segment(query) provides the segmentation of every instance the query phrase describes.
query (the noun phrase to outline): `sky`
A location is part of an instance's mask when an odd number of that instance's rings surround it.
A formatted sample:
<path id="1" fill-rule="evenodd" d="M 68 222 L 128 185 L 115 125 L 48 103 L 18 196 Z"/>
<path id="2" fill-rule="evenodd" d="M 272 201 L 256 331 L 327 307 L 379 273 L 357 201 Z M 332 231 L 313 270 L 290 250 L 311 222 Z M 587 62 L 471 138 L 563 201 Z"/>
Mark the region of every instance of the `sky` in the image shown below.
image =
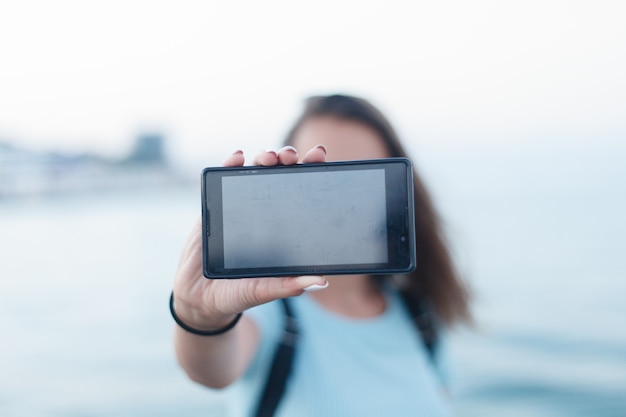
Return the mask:
<path id="1" fill-rule="evenodd" d="M 514 2 L 491 1 L 322 1 L 311 2 L 277 1 L 28 1 L 0 2 L 0 141 L 9 141 L 30 149 L 57 149 L 70 152 L 95 152 L 118 157 L 128 152 L 136 135 L 155 131 L 164 133 L 174 160 L 203 160 L 208 163 L 218 162 L 237 148 L 251 153 L 276 147 L 299 111 L 306 95 L 341 92 L 369 98 L 386 113 L 410 147 L 429 146 L 454 148 L 497 147 L 545 141 L 618 144 L 626 138 L 626 1 L 565 1 L 553 0 Z"/>

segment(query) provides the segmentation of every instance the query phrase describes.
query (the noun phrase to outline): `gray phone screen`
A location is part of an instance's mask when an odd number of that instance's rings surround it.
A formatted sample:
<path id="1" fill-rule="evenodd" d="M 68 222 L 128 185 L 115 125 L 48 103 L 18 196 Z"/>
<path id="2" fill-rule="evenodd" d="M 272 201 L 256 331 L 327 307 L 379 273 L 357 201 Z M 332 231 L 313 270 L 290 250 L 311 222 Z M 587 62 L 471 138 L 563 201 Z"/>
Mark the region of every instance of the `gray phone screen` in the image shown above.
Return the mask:
<path id="1" fill-rule="evenodd" d="M 234 176 L 222 177 L 224 268 L 246 268 L 288 266 L 358 264 L 369 263 L 384 263 L 388 262 L 385 175 L 383 168 L 334 172 L 314 172 L 294 174 L 277 174 Z"/>

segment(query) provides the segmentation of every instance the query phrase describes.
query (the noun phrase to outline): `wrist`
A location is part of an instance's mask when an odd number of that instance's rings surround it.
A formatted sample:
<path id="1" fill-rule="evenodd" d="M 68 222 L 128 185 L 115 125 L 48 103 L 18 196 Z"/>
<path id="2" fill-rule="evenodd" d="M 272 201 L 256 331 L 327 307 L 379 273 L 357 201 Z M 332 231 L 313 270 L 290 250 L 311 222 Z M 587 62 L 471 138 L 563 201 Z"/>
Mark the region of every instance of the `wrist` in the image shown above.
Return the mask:
<path id="1" fill-rule="evenodd" d="M 182 328 L 190 333 L 203 336 L 213 336 L 225 333 L 233 328 L 237 323 L 241 317 L 242 313 L 221 316 L 219 319 L 216 317 L 212 317 L 211 320 L 206 320 L 206 315 L 196 312 L 192 309 L 186 307 L 184 303 L 175 303 L 175 299 L 173 291 L 171 292 L 169 305 L 171 314 L 176 323 Z"/>

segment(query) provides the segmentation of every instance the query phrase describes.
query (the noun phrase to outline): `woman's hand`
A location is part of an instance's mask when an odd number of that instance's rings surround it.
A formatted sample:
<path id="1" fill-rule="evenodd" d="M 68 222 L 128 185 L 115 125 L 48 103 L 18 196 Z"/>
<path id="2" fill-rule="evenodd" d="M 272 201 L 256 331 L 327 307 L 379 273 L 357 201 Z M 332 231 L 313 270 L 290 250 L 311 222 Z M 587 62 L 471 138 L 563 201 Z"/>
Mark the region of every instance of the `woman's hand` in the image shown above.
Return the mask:
<path id="1" fill-rule="evenodd" d="M 325 278 L 320 276 L 281 277 L 230 279 L 206 279 L 202 271 L 202 253 L 201 220 L 198 219 L 184 248 L 179 264 L 174 284 L 175 306 L 176 312 L 183 322 L 192 327 L 201 330 L 214 330 L 225 326 L 233 320 L 236 314 L 252 307 L 278 299 L 302 294 L 306 287 L 318 288 L 327 285 Z M 296 164 L 300 159 L 294 147 L 285 147 L 277 152 L 267 151 L 256 156 L 252 165 L 268 166 Z M 317 146 L 306 153 L 302 159 L 302 163 L 325 162 L 326 152 L 324 146 Z M 224 166 L 229 167 L 244 166 L 244 152 L 237 151 L 224 161 Z"/>

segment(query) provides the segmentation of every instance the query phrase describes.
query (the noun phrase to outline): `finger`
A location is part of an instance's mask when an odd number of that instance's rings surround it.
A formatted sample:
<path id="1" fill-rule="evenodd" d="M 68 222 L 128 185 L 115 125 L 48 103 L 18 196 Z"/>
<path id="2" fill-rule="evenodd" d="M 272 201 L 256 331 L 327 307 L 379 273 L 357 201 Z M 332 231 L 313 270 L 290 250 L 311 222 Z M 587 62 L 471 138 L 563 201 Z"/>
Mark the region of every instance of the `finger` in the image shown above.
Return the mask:
<path id="1" fill-rule="evenodd" d="M 294 277 L 279 278 L 275 277 L 263 279 L 255 278 L 251 278 L 256 285 L 255 294 L 256 292 L 256 299 L 252 304 L 257 305 L 269 302 L 277 299 L 301 295 L 306 291 L 327 288 L 328 282 L 324 276 L 298 276 Z"/>
<path id="2" fill-rule="evenodd" d="M 274 151 L 266 151 L 257 155 L 254 159 L 253 165 L 264 166 L 275 166 L 278 162 L 278 154 Z"/>
<path id="3" fill-rule="evenodd" d="M 314 291 L 323 289 L 328 287 L 329 283 L 324 276 L 310 275 L 303 276 L 289 277 L 286 281 L 284 285 L 285 288 L 290 291 L 296 291 L 299 295 L 304 291 Z"/>
<path id="4" fill-rule="evenodd" d="M 298 163 L 298 154 L 296 149 L 292 146 L 286 146 L 282 148 L 277 152 L 278 160 L 279 164 L 286 165 L 290 165 Z"/>
<path id="5" fill-rule="evenodd" d="M 228 280 L 218 280 L 214 281 L 208 280 L 209 284 L 202 287 L 174 288 L 178 292 L 177 297 L 183 300 L 187 305 L 194 305 L 201 310 L 210 311 L 209 316 L 214 317 L 235 314 L 278 299 L 302 295 L 306 291 L 322 289 L 328 287 L 328 281 L 322 276 L 299 276 L 293 277 L 247 278 Z"/>
<path id="6" fill-rule="evenodd" d="M 317 163 L 326 162 L 326 156 L 327 152 L 324 145 L 318 145 L 311 149 L 304 155 L 302 159 L 302 163 Z"/>
<path id="7" fill-rule="evenodd" d="M 223 166 L 226 167 L 232 167 L 243 166 L 245 161 L 245 158 L 242 150 L 237 150 L 230 156 L 224 161 Z"/>

